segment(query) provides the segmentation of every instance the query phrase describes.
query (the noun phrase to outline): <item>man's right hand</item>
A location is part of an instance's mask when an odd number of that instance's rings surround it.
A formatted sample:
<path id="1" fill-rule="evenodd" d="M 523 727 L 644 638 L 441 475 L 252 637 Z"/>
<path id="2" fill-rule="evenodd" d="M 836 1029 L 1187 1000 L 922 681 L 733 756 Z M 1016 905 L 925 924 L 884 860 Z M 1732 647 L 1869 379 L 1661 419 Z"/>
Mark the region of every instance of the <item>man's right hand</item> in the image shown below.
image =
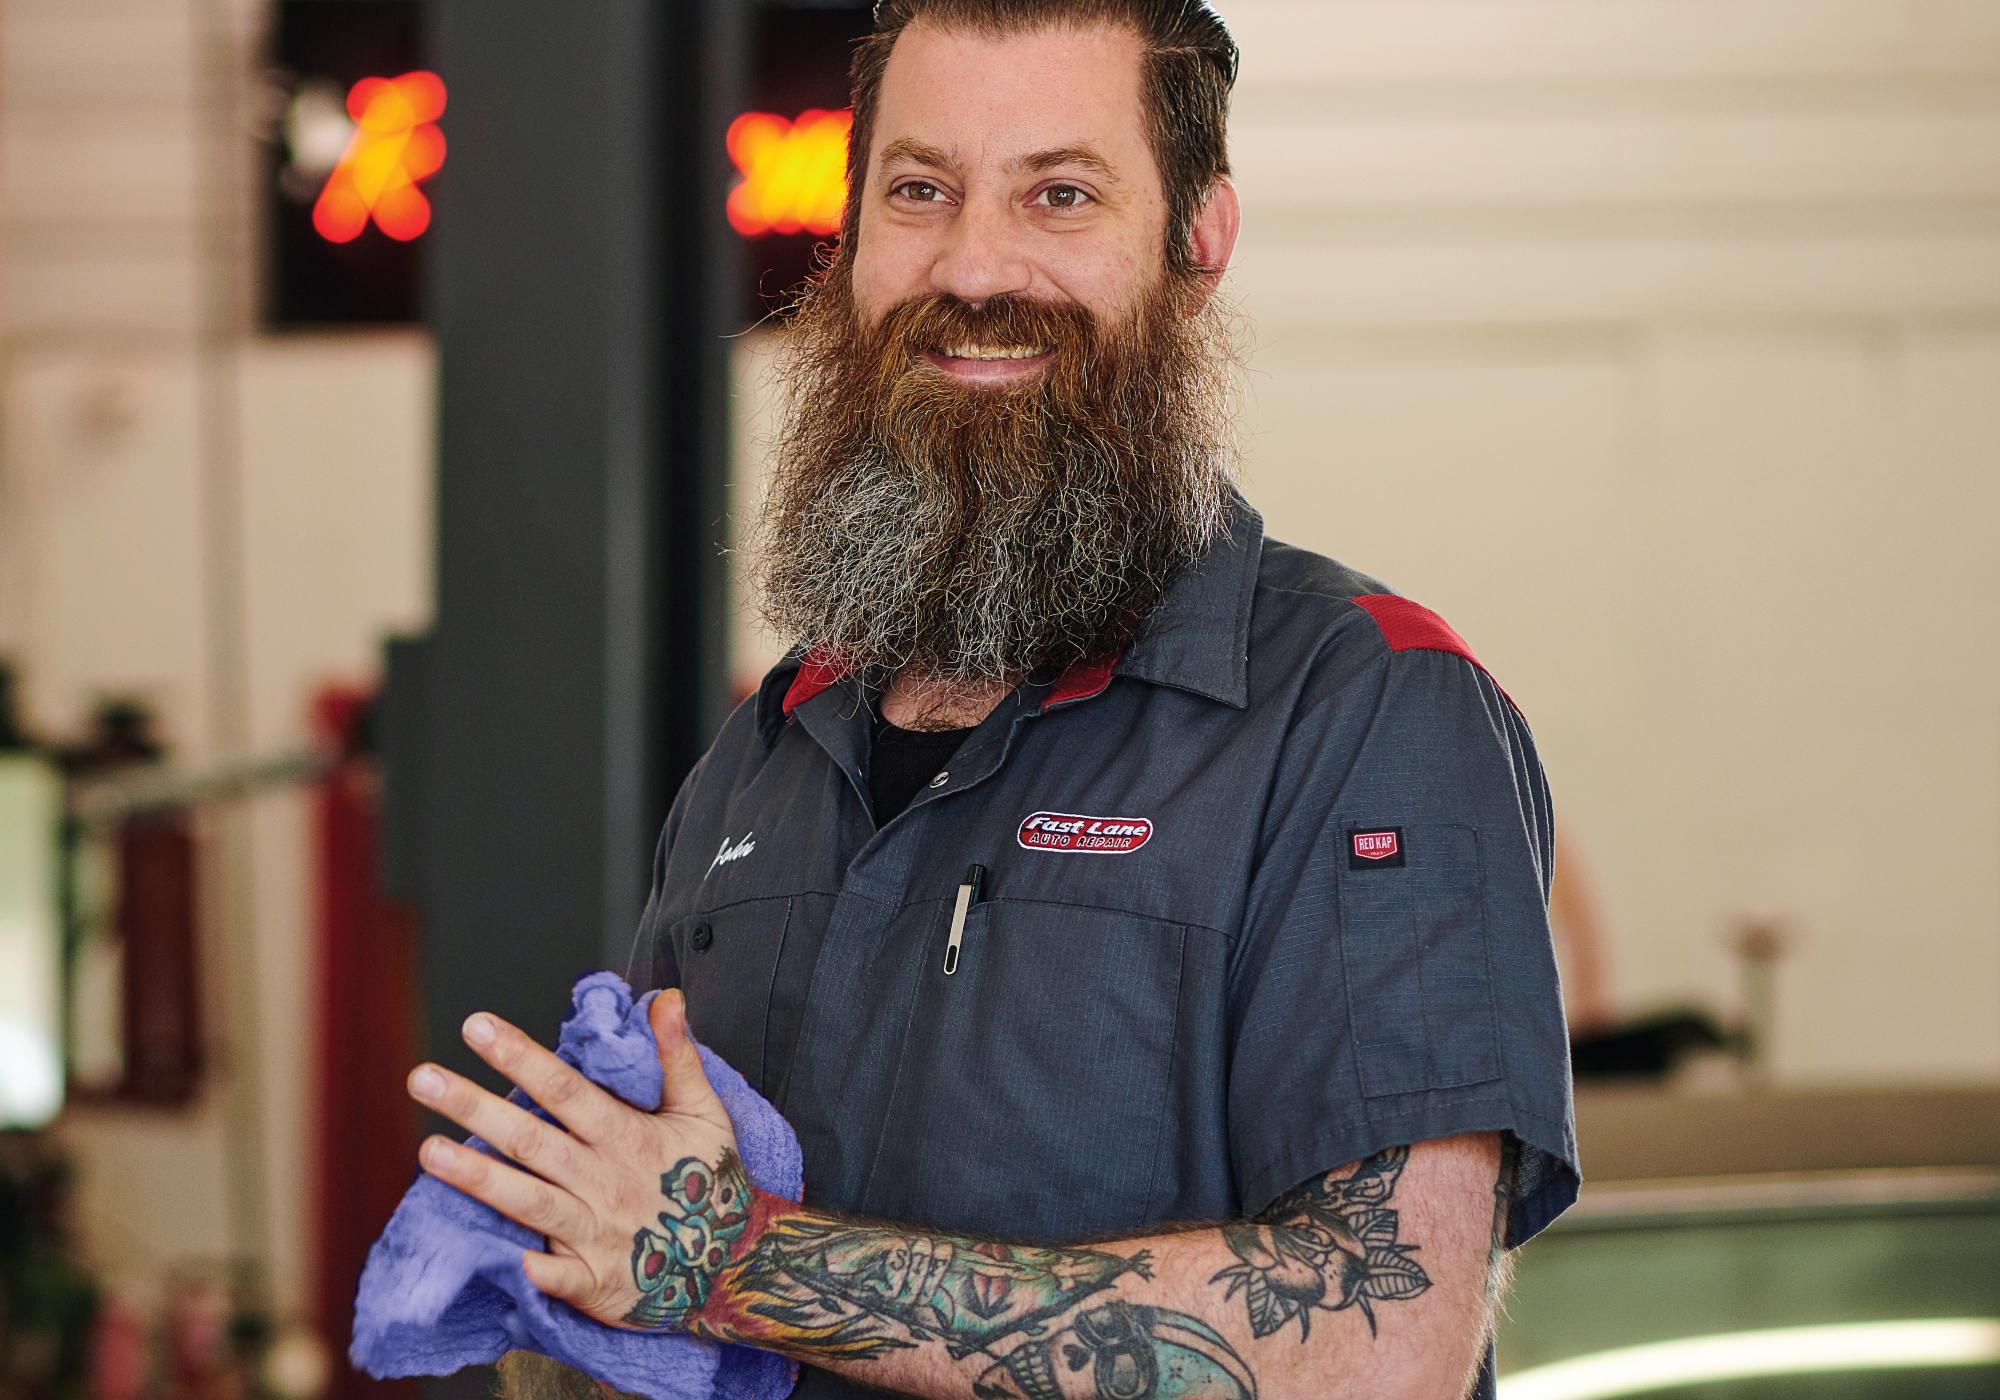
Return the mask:
<path id="1" fill-rule="evenodd" d="M 687 1030 L 683 997 L 672 989 L 655 997 L 649 1013 L 665 1078 L 661 1106 L 650 1115 L 623 1103 L 510 1024 L 483 1011 L 466 1019 L 465 1043 L 565 1125 L 556 1127 L 438 1065 L 421 1065 L 408 1078 L 412 1097 L 483 1138 L 510 1161 L 501 1161 L 438 1136 L 420 1149 L 421 1164 L 434 1175 L 548 1239 L 546 1251 L 526 1251 L 522 1268 L 532 1284 L 604 1324 L 646 1328 L 678 1328 L 702 1302 L 749 1226 L 751 1192 L 737 1156 L 733 1125 L 707 1079 Z"/>

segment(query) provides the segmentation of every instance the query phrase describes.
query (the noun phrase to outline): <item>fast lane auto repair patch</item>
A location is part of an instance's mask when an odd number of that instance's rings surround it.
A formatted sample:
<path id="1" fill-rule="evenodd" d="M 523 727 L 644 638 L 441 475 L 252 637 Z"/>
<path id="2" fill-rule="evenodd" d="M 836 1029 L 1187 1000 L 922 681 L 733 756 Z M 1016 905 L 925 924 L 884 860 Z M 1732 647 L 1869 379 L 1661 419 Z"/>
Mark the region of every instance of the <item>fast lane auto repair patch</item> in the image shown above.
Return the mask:
<path id="1" fill-rule="evenodd" d="M 1147 843 L 1154 831 L 1150 819 L 1127 817 L 1097 817 L 1044 811 L 1032 814 L 1023 821 L 1017 833 L 1017 843 L 1024 849 L 1068 853 L 1129 854 Z"/>

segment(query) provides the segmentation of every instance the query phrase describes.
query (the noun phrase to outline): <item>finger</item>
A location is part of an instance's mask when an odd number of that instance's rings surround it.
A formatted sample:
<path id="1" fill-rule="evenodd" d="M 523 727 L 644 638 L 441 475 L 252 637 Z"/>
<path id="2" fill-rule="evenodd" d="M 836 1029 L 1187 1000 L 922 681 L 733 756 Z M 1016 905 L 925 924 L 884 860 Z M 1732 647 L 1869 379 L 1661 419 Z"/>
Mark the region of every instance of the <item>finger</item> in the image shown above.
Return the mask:
<path id="1" fill-rule="evenodd" d="M 509 1078 L 570 1131 L 587 1142 L 598 1142 L 618 1131 L 630 1109 L 516 1027 L 490 1013 L 476 1012 L 465 1020 L 461 1032 L 466 1043 L 489 1064 Z"/>
<path id="2" fill-rule="evenodd" d="M 655 997 L 648 1015 L 657 1043 L 664 1081 L 660 1112 L 692 1114 L 727 1124 L 727 1115 L 709 1083 L 696 1048 L 688 1033 L 684 997 L 678 989 L 667 989 Z"/>
<path id="3" fill-rule="evenodd" d="M 574 1247 L 588 1234 L 589 1215 L 575 1196 L 550 1183 L 479 1152 L 434 1136 L 425 1142 L 419 1153 L 421 1165 L 435 1177 L 479 1200 L 523 1226 Z"/>
<path id="4" fill-rule="evenodd" d="M 532 1285 L 547 1295 L 562 1299 L 585 1311 L 596 1294 L 596 1281 L 588 1267 L 577 1258 L 533 1251 L 524 1251 L 521 1262 L 524 1275 Z"/>
<path id="5" fill-rule="evenodd" d="M 569 1134 L 457 1074 L 435 1065 L 421 1065 L 409 1075 L 408 1086 L 412 1097 L 479 1136 L 512 1161 L 564 1187 L 578 1186 L 582 1170 L 578 1145 Z"/>

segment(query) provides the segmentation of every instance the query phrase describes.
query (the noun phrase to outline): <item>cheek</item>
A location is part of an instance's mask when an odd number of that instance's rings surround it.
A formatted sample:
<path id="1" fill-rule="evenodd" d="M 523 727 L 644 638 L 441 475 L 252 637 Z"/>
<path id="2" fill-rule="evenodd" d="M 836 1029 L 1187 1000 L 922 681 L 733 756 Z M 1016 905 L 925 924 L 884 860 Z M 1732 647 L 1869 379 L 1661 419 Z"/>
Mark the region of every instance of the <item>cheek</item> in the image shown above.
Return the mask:
<path id="1" fill-rule="evenodd" d="M 871 226 L 864 222 L 858 241 L 851 277 L 855 303 L 864 320 L 872 324 L 886 309 L 900 304 L 922 289 L 930 264 L 924 241 L 908 230 Z"/>
<path id="2" fill-rule="evenodd" d="M 1161 274 L 1162 262 L 1157 250 L 1121 241 L 1089 247 L 1057 248 L 1049 260 L 1050 276 L 1067 296 L 1100 314 L 1123 313 L 1135 305 Z"/>

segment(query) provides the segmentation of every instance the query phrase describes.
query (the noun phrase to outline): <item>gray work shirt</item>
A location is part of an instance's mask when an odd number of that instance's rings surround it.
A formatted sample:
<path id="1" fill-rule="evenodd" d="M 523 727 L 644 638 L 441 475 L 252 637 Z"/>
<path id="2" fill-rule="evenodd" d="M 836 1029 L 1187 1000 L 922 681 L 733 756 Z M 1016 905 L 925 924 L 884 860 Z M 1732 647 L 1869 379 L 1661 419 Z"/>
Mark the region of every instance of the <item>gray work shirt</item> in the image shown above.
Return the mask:
<path id="1" fill-rule="evenodd" d="M 1479 1130 L 1510 1130 L 1524 1147 L 1508 1234 L 1518 1244 L 1562 1212 L 1577 1192 L 1567 1046 L 1546 912 L 1552 838 L 1547 790 L 1526 723 L 1449 627 L 1426 610 L 1331 560 L 1263 538 L 1261 518 L 1239 500 L 1224 538 L 1176 584 L 1121 659 L 1016 689 L 973 731 L 928 788 L 878 831 L 869 804 L 870 699 L 861 682 L 789 657 L 735 713 L 678 796 L 662 839 L 631 971 L 637 987 L 681 986 L 695 1034 L 737 1068 L 795 1125 L 804 1154 L 806 1202 L 832 1210 L 1015 1239 L 1070 1241 L 1167 1222 L 1248 1217 L 1306 1178 L 1389 1147 Z M 943 965 L 957 890 L 975 862 L 988 872 L 950 976 Z"/>

